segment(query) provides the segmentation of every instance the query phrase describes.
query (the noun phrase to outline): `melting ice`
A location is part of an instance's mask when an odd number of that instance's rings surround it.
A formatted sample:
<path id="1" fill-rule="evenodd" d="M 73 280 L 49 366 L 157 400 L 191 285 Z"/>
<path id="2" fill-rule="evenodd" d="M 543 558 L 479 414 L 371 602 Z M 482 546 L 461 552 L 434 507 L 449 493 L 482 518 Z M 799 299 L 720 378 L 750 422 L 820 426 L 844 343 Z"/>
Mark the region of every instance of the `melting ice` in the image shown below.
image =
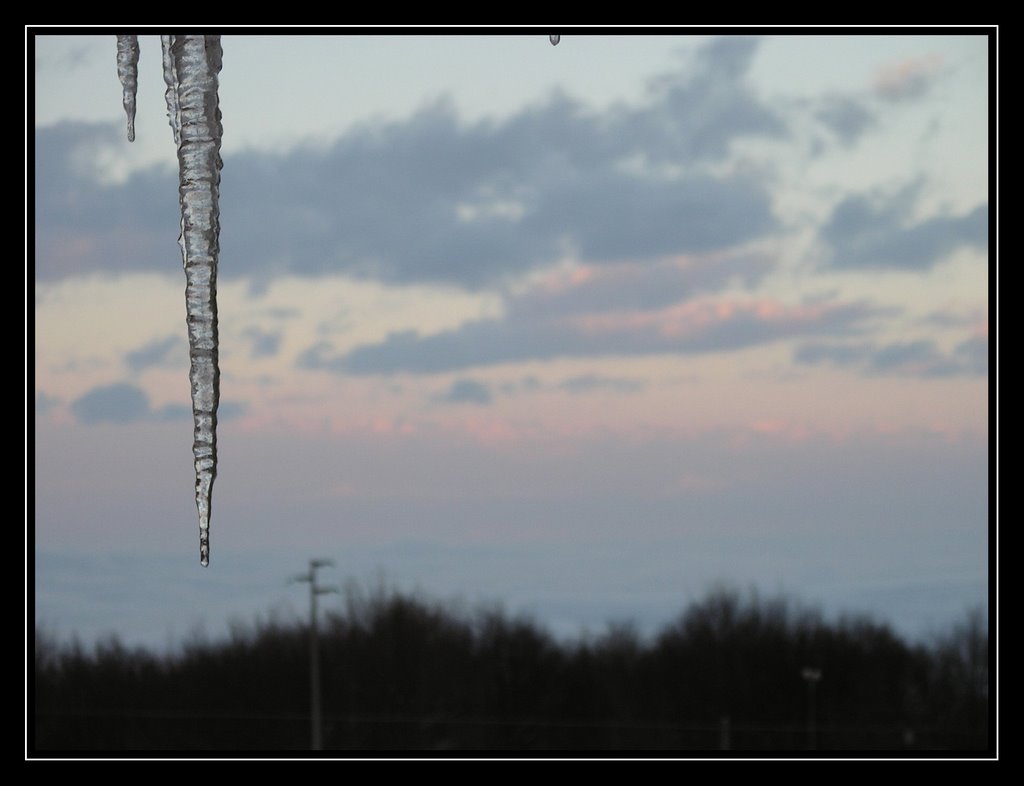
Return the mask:
<path id="1" fill-rule="evenodd" d="M 123 88 L 123 104 L 127 117 L 127 138 L 129 142 L 133 142 L 135 137 L 135 130 L 134 125 L 136 109 L 137 75 L 139 56 L 140 52 L 137 37 L 133 35 L 117 35 L 117 66 L 118 76 Z"/>
<path id="2" fill-rule="evenodd" d="M 181 230 L 179 240 L 186 277 L 186 309 L 191 363 L 190 376 L 194 424 L 194 455 L 196 478 L 196 502 L 199 516 L 201 565 L 209 563 L 209 530 L 212 488 L 216 473 L 216 432 L 219 395 L 218 337 L 216 287 L 219 246 L 219 197 L 222 126 L 218 95 L 218 76 L 223 62 L 220 36 L 162 36 L 164 78 L 167 85 L 165 96 L 178 153 Z M 128 139 L 133 140 L 138 46 L 136 36 L 118 36 L 118 71 L 124 90 L 124 103 L 128 118 Z"/>

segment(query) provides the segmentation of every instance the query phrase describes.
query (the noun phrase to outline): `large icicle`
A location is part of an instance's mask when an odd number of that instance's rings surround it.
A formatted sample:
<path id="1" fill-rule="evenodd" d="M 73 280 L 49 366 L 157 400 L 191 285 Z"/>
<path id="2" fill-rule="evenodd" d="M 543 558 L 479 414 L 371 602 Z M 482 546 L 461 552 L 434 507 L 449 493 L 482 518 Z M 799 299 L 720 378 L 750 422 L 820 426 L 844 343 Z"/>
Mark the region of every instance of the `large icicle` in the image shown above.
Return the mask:
<path id="1" fill-rule="evenodd" d="M 218 77 L 222 64 L 221 36 L 164 36 L 164 73 L 168 86 L 167 101 L 178 149 L 180 185 L 181 228 L 180 243 L 186 276 L 186 303 L 191 365 L 190 374 L 194 422 L 194 453 L 196 477 L 196 502 L 199 516 L 201 565 L 209 563 L 209 530 L 212 488 L 217 469 L 216 442 L 217 410 L 219 397 L 218 337 L 216 287 L 219 246 L 219 188 L 222 163 L 220 155 L 222 128 L 218 97 Z"/>
<path id="2" fill-rule="evenodd" d="M 127 138 L 129 142 L 133 142 L 135 138 L 135 125 L 138 64 L 140 52 L 137 36 L 133 35 L 117 35 L 117 66 L 118 76 L 123 88 L 123 104 L 127 117 Z"/>

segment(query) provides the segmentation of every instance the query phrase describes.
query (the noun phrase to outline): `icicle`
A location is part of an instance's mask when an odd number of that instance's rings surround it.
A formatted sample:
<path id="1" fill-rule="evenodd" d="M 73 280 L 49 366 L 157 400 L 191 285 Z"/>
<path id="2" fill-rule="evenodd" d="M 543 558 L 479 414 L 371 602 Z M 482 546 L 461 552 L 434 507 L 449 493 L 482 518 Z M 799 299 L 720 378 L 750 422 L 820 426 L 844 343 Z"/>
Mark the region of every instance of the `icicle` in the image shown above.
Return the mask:
<path id="1" fill-rule="evenodd" d="M 560 35 L 549 35 L 549 39 L 551 44 L 553 45 L 557 45 L 559 43 L 560 39 Z"/>
<path id="2" fill-rule="evenodd" d="M 127 117 L 127 138 L 129 142 L 133 142 L 135 138 L 135 127 L 136 103 L 138 64 L 140 52 L 137 36 L 133 35 L 117 35 L 117 66 L 118 76 L 123 88 L 123 104 Z"/>
<path id="3" fill-rule="evenodd" d="M 191 364 L 190 375 L 194 424 L 194 455 L 196 478 L 196 502 L 199 516 L 201 565 L 209 565 L 209 529 L 212 489 L 217 467 L 216 444 L 217 411 L 219 400 L 218 331 L 217 319 L 216 284 L 219 249 L 219 195 L 222 127 L 218 93 L 218 75 L 223 64 L 220 36 L 165 36 L 161 36 L 163 73 L 167 88 L 165 94 L 170 122 L 178 152 L 181 229 L 179 239 L 186 276 L 186 305 Z M 117 59 L 119 77 L 124 89 L 124 104 L 128 117 L 128 139 L 133 142 L 139 49 L 136 36 L 118 36 Z"/>
<path id="4" fill-rule="evenodd" d="M 180 145 L 180 120 L 178 112 L 178 104 L 174 64 L 174 57 L 171 47 L 173 36 L 167 35 L 161 35 L 162 53 L 162 64 L 164 79 L 167 86 L 165 93 L 165 98 L 168 110 L 168 118 L 172 129 L 175 145 Z"/>
<path id="5" fill-rule="evenodd" d="M 209 529 L 212 487 L 216 474 L 216 432 L 219 395 L 218 340 L 216 285 L 219 248 L 219 187 L 222 162 L 220 155 L 222 127 L 218 96 L 218 76 L 222 63 L 220 36 L 164 36 L 164 77 L 168 84 L 167 99 L 171 123 L 177 141 L 180 179 L 181 234 L 179 239 L 186 276 L 186 302 L 191 364 L 190 376 L 194 422 L 194 453 L 196 477 L 196 502 L 199 516 L 201 565 L 209 563 Z"/>

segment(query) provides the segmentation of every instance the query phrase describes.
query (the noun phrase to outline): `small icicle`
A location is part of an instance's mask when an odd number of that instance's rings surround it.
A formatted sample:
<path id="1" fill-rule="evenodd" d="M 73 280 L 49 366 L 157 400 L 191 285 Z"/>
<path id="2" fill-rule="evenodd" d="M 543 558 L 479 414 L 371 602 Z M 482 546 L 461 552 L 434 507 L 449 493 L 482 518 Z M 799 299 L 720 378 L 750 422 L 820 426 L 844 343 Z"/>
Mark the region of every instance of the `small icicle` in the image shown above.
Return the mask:
<path id="1" fill-rule="evenodd" d="M 194 454 L 196 477 L 196 502 L 199 516 L 201 565 L 209 563 L 209 531 L 212 489 L 217 469 L 216 434 L 219 393 L 218 336 L 216 293 L 217 266 L 219 253 L 219 196 L 222 126 L 218 95 L 218 77 L 222 64 L 221 36 L 162 36 L 168 109 L 178 148 L 181 219 L 180 243 L 186 276 L 186 304 L 191 364 L 190 375 L 194 422 Z"/>
<path id="2" fill-rule="evenodd" d="M 123 88 L 123 104 L 127 117 L 127 138 L 129 142 L 133 142 L 135 138 L 135 125 L 138 64 L 140 53 L 137 36 L 133 35 L 117 35 L 117 66 L 118 76 Z"/>
<path id="3" fill-rule="evenodd" d="M 560 41 L 560 35 L 549 35 L 549 38 L 550 42 L 553 46 L 558 44 Z"/>

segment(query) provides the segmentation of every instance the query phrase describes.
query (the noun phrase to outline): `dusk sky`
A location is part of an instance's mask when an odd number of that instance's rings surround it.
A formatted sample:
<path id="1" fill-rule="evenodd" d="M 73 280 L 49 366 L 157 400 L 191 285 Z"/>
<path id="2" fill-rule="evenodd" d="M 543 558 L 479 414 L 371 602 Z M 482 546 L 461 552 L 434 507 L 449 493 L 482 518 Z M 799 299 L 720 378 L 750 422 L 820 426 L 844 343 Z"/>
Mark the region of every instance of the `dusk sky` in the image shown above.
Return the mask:
<path id="1" fill-rule="evenodd" d="M 286 584 L 313 556 L 335 559 L 324 584 L 388 585 L 474 608 L 483 603 L 530 616 L 558 635 L 598 634 L 626 619 L 650 633 L 718 585 L 791 596 L 828 613 L 866 614 L 922 639 L 986 605 L 989 570 L 989 41 L 982 36 L 843 36 L 565 35 L 556 47 L 541 28 L 524 36 L 224 36 L 220 97 L 224 128 L 219 285 L 221 401 L 209 568 L 199 566 L 175 148 L 166 115 L 158 35 L 142 36 L 135 143 L 127 143 L 114 35 L 39 36 L 34 39 L 35 609 L 38 623 L 62 638 L 116 632 L 126 643 L 170 647 L 198 631 L 219 637 L 229 621 L 306 614 L 306 587 Z"/>

